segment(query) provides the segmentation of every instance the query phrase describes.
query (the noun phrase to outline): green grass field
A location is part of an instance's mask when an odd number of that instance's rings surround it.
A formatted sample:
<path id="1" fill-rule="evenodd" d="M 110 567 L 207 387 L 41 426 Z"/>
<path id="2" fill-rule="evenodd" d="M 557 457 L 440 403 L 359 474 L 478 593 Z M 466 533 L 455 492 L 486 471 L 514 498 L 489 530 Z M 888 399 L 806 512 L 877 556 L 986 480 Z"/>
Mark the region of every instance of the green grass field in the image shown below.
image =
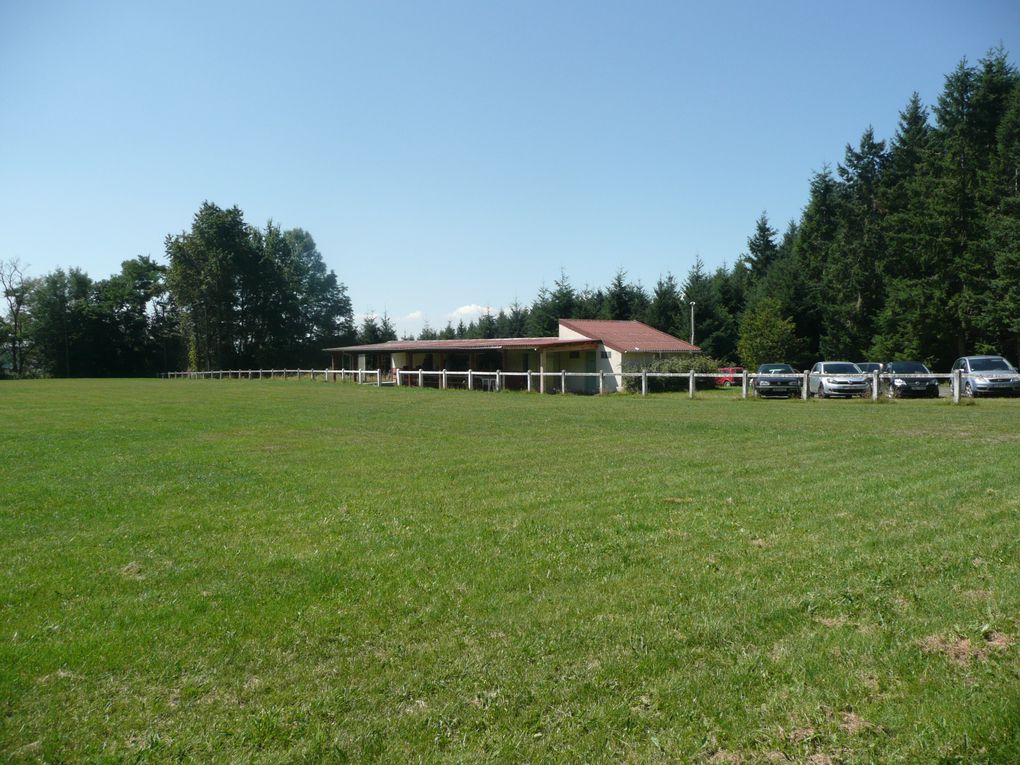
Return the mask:
<path id="1" fill-rule="evenodd" d="M 590 398 L 363 387 L 295 381 L 40 381 L 0 384 L 0 762 L 611 762 L 1008 763 L 1020 758 L 1020 401 L 984 401 L 965 407 L 942 401 L 739 401 L 730 393 Z"/>

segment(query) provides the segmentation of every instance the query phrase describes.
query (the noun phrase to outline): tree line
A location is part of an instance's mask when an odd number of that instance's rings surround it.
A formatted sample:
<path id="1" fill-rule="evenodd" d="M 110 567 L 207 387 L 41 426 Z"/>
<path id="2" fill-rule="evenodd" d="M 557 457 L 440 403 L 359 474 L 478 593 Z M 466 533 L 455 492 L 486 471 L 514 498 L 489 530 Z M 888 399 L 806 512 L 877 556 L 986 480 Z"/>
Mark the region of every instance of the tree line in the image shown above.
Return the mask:
<path id="1" fill-rule="evenodd" d="M 345 285 L 327 268 L 311 234 L 299 228 L 284 230 L 270 221 L 264 229 L 247 223 L 239 207 L 224 209 L 206 201 L 196 213 L 190 230 L 165 238 L 166 264 L 142 256 L 123 262 L 120 273 L 96 282 L 80 269 L 60 270 L 32 279 L 16 259 L 0 263 L 0 281 L 7 307 L 0 328 L 0 371 L 9 376 L 144 376 L 181 368 L 202 369 L 237 367 L 322 366 L 324 347 L 357 341 L 351 304 Z"/>
<path id="2" fill-rule="evenodd" d="M 575 289 L 565 274 L 526 306 L 520 305 L 436 332 L 426 326 L 421 338 L 555 335 L 557 318 L 637 319 L 687 340 L 690 334 L 690 302 L 695 302 L 695 342 L 716 359 L 753 365 L 767 360 L 806 365 L 820 358 L 862 360 L 918 359 L 943 370 L 960 354 L 989 351 L 1020 358 L 1020 75 L 1000 48 L 973 65 L 964 60 L 946 77 L 943 91 L 930 111 L 915 92 L 900 113 L 896 133 L 887 143 L 867 128 L 855 145 L 847 144 L 842 162 L 813 173 L 803 213 L 780 233 L 763 212 L 756 222 L 744 252 L 730 265 L 708 272 L 699 258 L 681 282 L 668 273 L 649 290 L 628 281 L 622 269 L 607 287 Z"/>
<path id="3" fill-rule="evenodd" d="M 619 270 L 607 286 L 576 288 L 564 273 L 550 286 L 542 286 L 533 300 L 440 329 L 424 327 L 419 339 L 554 336 L 559 318 L 637 319 L 684 339 L 691 338 L 691 303 L 694 307 L 694 340 L 711 358 L 751 366 L 769 359 L 806 365 L 821 357 L 854 360 L 918 359 L 942 370 L 964 352 L 998 352 L 1020 357 L 1020 74 L 1000 48 L 973 65 L 964 60 L 945 78 L 944 89 L 931 109 L 914 93 L 901 111 L 894 137 L 881 141 L 870 127 L 844 153 L 842 161 L 813 174 L 802 214 L 780 233 L 764 213 L 756 220 L 745 250 L 731 263 L 709 271 L 699 257 L 681 280 L 668 272 L 649 290 Z M 346 286 L 325 265 L 311 235 L 303 230 L 248 225 L 238 207 L 223 209 L 207 201 L 195 215 L 190 230 L 166 237 L 166 264 L 141 256 L 123 263 L 120 273 L 97 282 L 77 268 L 30 278 L 16 260 L 0 261 L 0 284 L 5 302 L 0 326 L 0 374 L 76 376 L 136 375 L 181 368 L 319 366 L 323 347 L 397 339 L 389 317 L 367 316 L 356 326 Z"/>

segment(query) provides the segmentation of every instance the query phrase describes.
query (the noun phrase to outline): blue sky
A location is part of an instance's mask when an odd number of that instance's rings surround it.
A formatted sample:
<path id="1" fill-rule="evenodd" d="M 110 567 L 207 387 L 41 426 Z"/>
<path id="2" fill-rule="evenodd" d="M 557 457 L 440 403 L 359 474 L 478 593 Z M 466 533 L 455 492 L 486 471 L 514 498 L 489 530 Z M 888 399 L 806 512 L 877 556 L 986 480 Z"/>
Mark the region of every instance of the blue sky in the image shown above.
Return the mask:
<path id="1" fill-rule="evenodd" d="M 8 2 L 0 3 L 0 188 L 1 258 L 19 257 L 36 276 L 58 267 L 80 266 L 98 279 L 139 253 L 162 258 L 164 237 L 185 229 L 203 200 L 242 207 L 249 222 L 306 228 L 348 288 L 358 313 L 387 311 L 402 331 L 417 331 L 425 319 L 438 328 L 475 306 L 528 302 L 564 270 L 576 286 L 605 285 L 620 267 L 649 288 L 667 270 L 682 278 L 699 254 L 710 268 L 738 258 L 763 208 L 779 229 L 800 214 L 812 172 L 835 162 L 870 123 L 880 137 L 891 137 L 900 110 L 914 90 L 930 105 L 961 56 L 976 60 L 998 43 L 1020 59 L 1020 3 L 988 1 L 871 3 L 489 2 L 264 3 L 260 2 Z"/>

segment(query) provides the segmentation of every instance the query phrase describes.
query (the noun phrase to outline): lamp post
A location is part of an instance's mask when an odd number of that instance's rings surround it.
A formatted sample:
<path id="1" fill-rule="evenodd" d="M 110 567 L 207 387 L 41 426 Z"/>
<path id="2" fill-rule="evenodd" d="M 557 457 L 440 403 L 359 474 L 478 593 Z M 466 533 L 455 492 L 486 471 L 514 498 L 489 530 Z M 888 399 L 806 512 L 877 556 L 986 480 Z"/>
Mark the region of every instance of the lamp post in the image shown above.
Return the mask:
<path id="1" fill-rule="evenodd" d="M 690 308 L 690 343 L 693 347 L 695 343 L 695 308 L 696 302 L 692 300 L 688 301 L 685 293 L 681 293 L 680 298 L 682 301 L 689 302 Z"/>

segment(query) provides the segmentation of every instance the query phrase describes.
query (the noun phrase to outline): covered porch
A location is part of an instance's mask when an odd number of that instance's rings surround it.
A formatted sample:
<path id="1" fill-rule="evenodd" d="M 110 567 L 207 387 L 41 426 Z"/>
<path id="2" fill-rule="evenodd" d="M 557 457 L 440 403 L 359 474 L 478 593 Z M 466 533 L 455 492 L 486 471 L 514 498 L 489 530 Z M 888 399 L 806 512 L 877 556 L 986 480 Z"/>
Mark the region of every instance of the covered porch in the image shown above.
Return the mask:
<path id="1" fill-rule="evenodd" d="M 601 344 L 593 340 L 562 340 L 554 338 L 513 338 L 509 339 L 433 341 L 393 341 L 385 344 L 330 350 L 333 369 L 380 369 L 394 383 L 404 385 L 453 388 L 531 390 L 547 392 L 599 393 L 599 380 L 595 377 L 549 377 L 550 373 L 594 373 L 600 370 Z"/>

